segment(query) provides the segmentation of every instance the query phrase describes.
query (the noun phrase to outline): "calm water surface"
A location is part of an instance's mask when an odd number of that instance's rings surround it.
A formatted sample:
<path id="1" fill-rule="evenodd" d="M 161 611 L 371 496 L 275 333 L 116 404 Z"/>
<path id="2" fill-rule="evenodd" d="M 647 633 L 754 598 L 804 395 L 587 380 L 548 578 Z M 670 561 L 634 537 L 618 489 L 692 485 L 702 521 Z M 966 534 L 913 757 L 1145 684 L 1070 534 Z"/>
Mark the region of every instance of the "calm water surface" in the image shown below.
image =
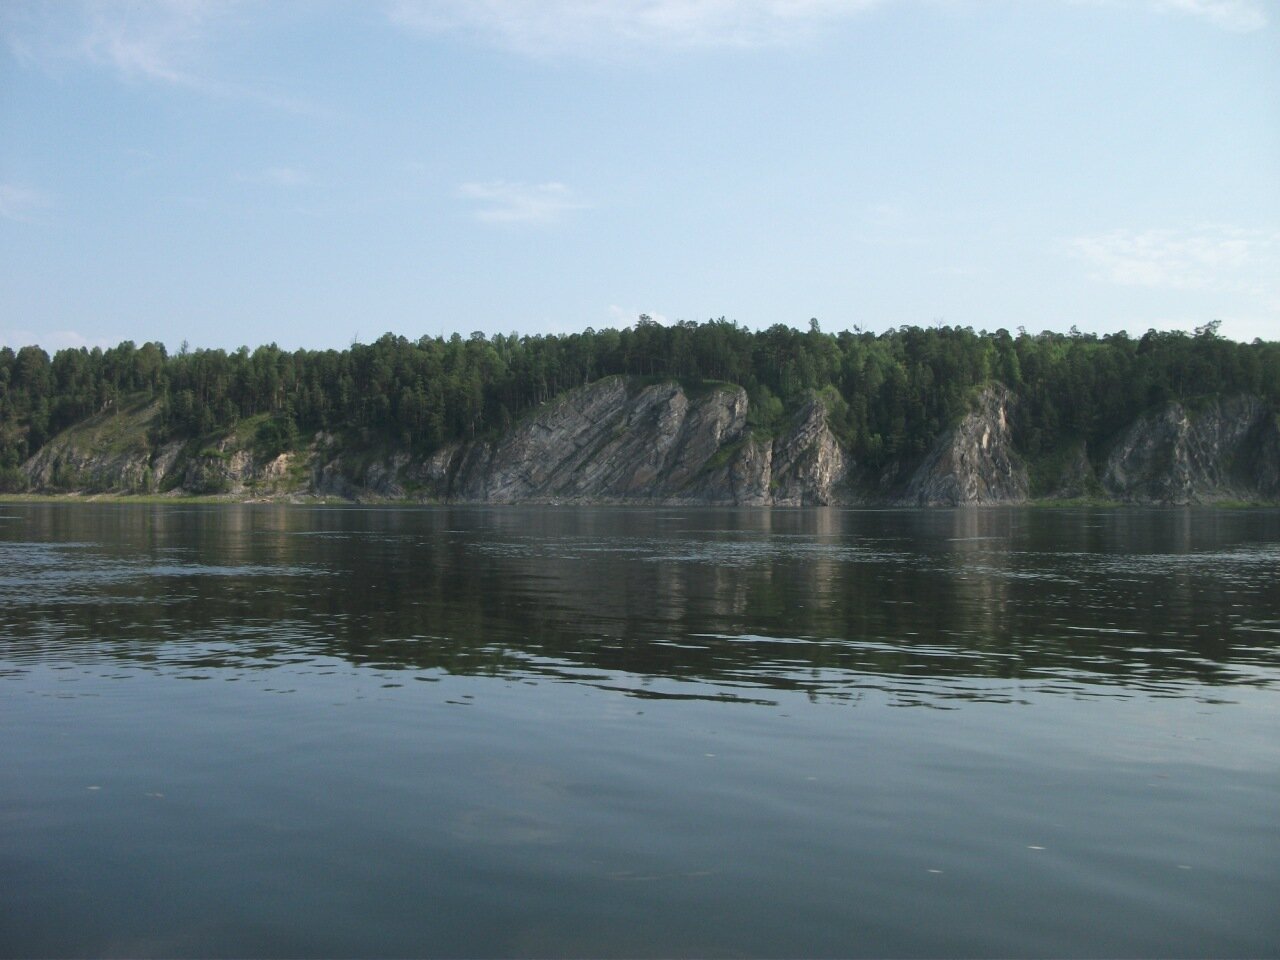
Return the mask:
<path id="1" fill-rule="evenodd" d="M 0 952 L 7 956 L 971 956 L 1277 956 L 1280 947 L 1280 511 L 385 509 L 170 505 L 0 504 Z"/>

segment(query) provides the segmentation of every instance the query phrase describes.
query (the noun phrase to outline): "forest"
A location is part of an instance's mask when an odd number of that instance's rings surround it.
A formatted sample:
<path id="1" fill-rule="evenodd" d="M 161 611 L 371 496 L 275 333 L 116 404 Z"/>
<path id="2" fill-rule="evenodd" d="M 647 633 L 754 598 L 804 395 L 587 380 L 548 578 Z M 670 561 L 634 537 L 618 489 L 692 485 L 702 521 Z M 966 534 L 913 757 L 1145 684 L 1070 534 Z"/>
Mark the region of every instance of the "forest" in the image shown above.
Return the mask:
<path id="1" fill-rule="evenodd" d="M 1083 440 L 1095 451 L 1142 412 L 1173 399 L 1191 405 L 1217 395 L 1252 394 L 1280 406 L 1280 343 L 1255 340 L 1246 344 L 1220 337 L 1216 322 L 1187 333 L 1149 331 L 1142 336 L 981 331 L 955 327 L 902 327 L 885 332 L 823 332 L 815 319 L 805 331 L 779 324 L 758 332 L 722 319 L 661 325 L 643 314 L 633 327 L 557 335 L 458 335 L 412 340 L 388 333 L 371 344 L 353 343 L 347 350 L 282 350 L 274 344 L 236 350 L 182 348 L 171 356 L 162 344 L 125 342 L 109 349 L 63 349 L 51 357 L 39 346 L 0 349 L 0 489 L 23 490 L 22 462 L 63 429 L 126 402 L 146 400 L 160 404 L 152 443 L 224 434 L 246 418 L 259 417 L 254 443 L 266 454 L 291 448 L 318 431 L 332 432 L 354 447 L 398 446 L 423 455 L 445 443 L 496 435 L 532 408 L 572 388 L 609 375 L 678 380 L 692 390 L 713 382 L 737 383 L 749 393 L 751 427 L 764 435 L 780 430 L 799 407 L 817 393 L 826 401 L 830 425 L 847 449 L 867 467 L 922 453 L 939 433 L 962 417 L 976 388 L 996 380 L 1015 392 L 1014 427 L 1019 447 L 1032 458 Z"/>

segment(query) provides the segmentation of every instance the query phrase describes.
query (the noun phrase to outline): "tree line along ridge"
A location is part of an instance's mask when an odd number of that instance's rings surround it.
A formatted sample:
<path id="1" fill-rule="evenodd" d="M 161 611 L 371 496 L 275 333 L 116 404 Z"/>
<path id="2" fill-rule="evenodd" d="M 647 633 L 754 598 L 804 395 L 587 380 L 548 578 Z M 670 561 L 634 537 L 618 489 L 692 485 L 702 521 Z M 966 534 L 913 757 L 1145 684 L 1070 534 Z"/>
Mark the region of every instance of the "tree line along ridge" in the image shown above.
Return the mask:
<path id="1" fill-rule="evenodd" d="M 0 489 L 23 489 L 22 463 L 62 430 L 128 402 L 157 403 L 151 444 L 224 434 L 249 418 L 258 418 L 254 440 L 263 453 L 282 452 L 320 430 L 340 436 L 352 447 L 396 446 L 422 456 L 447 443 L 498 435 L 529 410 L 573 388 L 612 375 L 680 382 L 692 392 L 722 383 L 740 385 L 749 397 L 749 425 L 762 435 L 778 432 L 815 393 L 823 399 L 831 428 L 852 457 L 868 467 L 922 454 L 941 431 L 959 421 L 979 387 L 1002 382 L 1015 396 L 1012 427 L 1020 449 L 1033 459 L 1080 441 L 1096 451 L 1144 411 L 1174 400 L 1190 405 L 1215 396 L 1247 394 L 1280 406 L 1280 343 L 1256 340 L 1245 345 L 1218 336 L 1216 322 L 1187 333 L 1148 331 L 1144 336 L 975 331 L 958 327 L 902 327 L 885 332 L 823 332 L 815 320 L 803 331 L 779 324 L 757 332 L 723 319 L 661 325 L 644 316 L 632 327 L 558 335 L 458 335 L 411 340 L 388 333 L 371 344 L 353 344 L 346 350 L 283 350 L 273 344 L 251 350 L 185 349 L 171 356 L 160 343 L 60 350 L 51 357 L 39 346 L 0 349 Z"/>

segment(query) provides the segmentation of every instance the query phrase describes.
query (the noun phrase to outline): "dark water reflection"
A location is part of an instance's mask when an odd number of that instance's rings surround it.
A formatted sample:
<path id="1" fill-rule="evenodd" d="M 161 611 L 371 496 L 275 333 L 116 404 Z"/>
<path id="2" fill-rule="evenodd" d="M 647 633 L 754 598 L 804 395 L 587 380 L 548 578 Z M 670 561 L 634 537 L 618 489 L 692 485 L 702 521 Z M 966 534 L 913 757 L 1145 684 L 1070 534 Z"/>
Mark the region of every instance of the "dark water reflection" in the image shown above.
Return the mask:
<path id="1" fill-rule="evenodd" d="M 1123 695 L 1138 690 L 1199 697 L 1228 695 L 1232 685 L 1269 685 L 1280 665 L 1280 515 L 1249 511 L 970 511 L 936 512 L 534 510 L 385 510 L 25 506 L 0 523 L 0 591 L 11 661 L 68 656 L 115 658 L 156 668 L 270 668 L 320 655 L 387 670 L 551 676 L 614 687 L 623 673 L 633 694 L 765 698 L 774 689 L 845 698 L 868 684 L 935 707 L 954 697 L 1001 697 L 1011 689 Z"/>
<path id="2" fill-rule="evenodd" d="M 0 954 L 171 955 L 1274 955 L 1279 949 L 1280 793 L 1280 511 L 394 509 L 0 504 L 0 718 L 8 731 L 0 777 Z"/>

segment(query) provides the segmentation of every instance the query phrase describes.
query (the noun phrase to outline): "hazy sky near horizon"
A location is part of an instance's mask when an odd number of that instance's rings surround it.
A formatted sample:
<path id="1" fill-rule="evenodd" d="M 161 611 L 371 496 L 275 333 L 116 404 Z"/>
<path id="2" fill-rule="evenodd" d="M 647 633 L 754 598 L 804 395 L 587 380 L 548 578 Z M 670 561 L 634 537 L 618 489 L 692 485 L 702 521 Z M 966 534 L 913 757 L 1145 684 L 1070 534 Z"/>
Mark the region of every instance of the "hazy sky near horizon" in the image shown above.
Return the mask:
<path id="1" fill-rule="evenodd" d="M 431 0 L 419 2 L 6 2 L 0 6 L 0 344 L 58 347 L 152 340 L 196 346 L 340 347 L 382 335 L 565 332 L 631 324 L 641 311 L 667 322 L 725 316 L 755 329 L 777 323 L 880 330 L 904 324 L 1098 331 L 1192 328 L 1215 319 L 1235 339 L 1280 339 L 1280 8 L 1267 0 Z"/>

